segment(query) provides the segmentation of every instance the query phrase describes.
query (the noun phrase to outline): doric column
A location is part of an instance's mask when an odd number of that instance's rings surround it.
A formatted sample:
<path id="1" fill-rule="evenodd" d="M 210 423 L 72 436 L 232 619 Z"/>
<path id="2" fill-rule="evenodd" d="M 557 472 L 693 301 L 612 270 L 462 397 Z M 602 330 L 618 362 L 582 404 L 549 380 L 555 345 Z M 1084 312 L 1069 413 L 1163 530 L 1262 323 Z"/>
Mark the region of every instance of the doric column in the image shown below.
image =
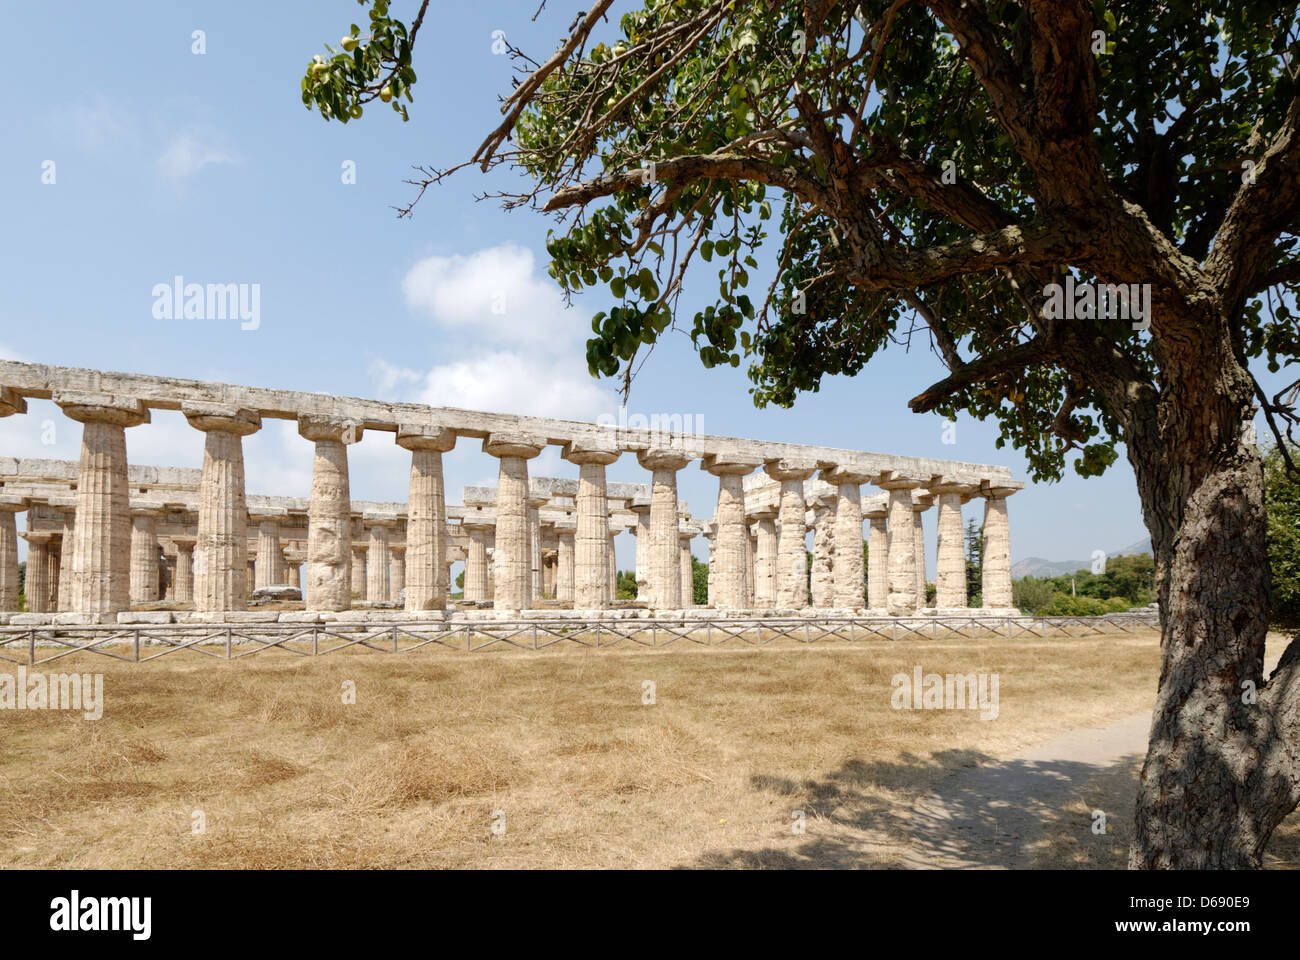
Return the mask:
<path id="1" fill-rule="evenodd" d="M 552 599 L 556 599 L 557 579 L 557 550 L 544 550 L 542 558 L 543 572 L 543 596 Z"/>
<path id="2" fill-rule="evenodd" d="M 196 611 L 204 612 L 246 611 L 249 588 L 247 577 L 248 560 L 246 491 L 242 438 L 261 428 L 259 412 L 229 405 L 202 403 L 184 403 L 181 408 L 191 426 L 205 433 L 204 457 L 199 491 L 198 528 L 193 560 L 194 578 L 193 592 Z"/>
<path id="3" fill-rule="evenodd" d="M 155 603 L 160 597 L 159 585 L 158 546 L 156 531 L 156 520 L 163 514 L 161 509 L 134 508 L 131 512 L 132 528 L 130 568 L 131 599 L 133 604 Z"/>
<path id="4" fill-rule="evenodd" d="M 703 523 L 703 534 L 708 545 L 708 570 L 706 582 L 706 605 L 713 606 L 715 598 L 715 550 L 716 524 L 712 521 Z"/>
<path id="5" fill-rule="evenodd" d="M 306 558 L 306 551 L 299 548 L 286 546 L 282 552 L 286 570 L 287 584 L 302 591 L 301 567 Z"/>
<path id="6" fill-rule="evenodd" d="M 264 588 L 283 583 L 283 560 L 280 529 L 281 519 L 287 516 L 287 511 L 260 509 L 256 511 L 250 511 L 252 518 L 257 524 L 257 544 L 254 589 Z"/>
<path id="7" fill-rule="evenodd" d="M 977 489 L 972 485 L 944 481 L 930 484 L 929 490 L 938 500 L 936 551 L 936 611 L 968 608 L 966 568 L 962 519 L 962 505 Z"/>
<path id="8" fill-rule="evenodd" d="M 714 581 L 717 596 L 712 606 L 719 610 L 743 610 L 752 607 L 752 599 L 746 589 L 746 556 L 750 550 L 750 540 L 746 522 L 743 477 L 762 464 L 756 459 L 737 456 L 708 455 L 701 467 L 719 478 L 719 492 L 715 517 L 717 531 L 714 543 L 715 562 Z"/>
<path id="9" fill-rule="evenodd" d="M 48 559 L 53 533 L 46 531 L 27 531 L 22 535 L 28 543 L 27 559 L 25 570 L 24 594 L 28 611 L 38 613 L 51 612 L 50 603 L 49 564 Z"/>
<path id="10" fill-rule="evenodd" d="M 412 452 L 412 462 L 408 503 L 405 610 L 412 612 L 445 609 L 451 587 L 447 577 L 447 532 L 442 455 L 455 447 L 456 435 L 451 429 L 429 425 L 403 424 L 398 427 L 396 443 Z"/>
<path id="11" fill-rule="evenodd" d="M 497 493 L 494 571 L 496 581 L 493 599 L 496 610 L 523 610 L 532 605 L 528 526 L 529 483 L 527 461 L 537 456 L 546 444 L 544 438 L 508 433 L 495 433 L 483 442 L 483 451 L 499 459 L 499 477 Z"/>
<path id="12" fill-rule="evenodd" d="M 576 522 L 574 555 L 575 577 L 574 610 L 603 609 L 608 606 L 609 532 L 606 467 L 618 458 L 620 452 L 614 447 L 591 441 L 571 441 L 564 449 L 563 458 L 579 465 L 580 471 L 576 503 Z"/>
<path id="13" fill-rule="evenodd" d="M 679 564 L 681 580 L 681 608 L 695 607 L 693 571 L 691 544 L 694 534 L 693 530 L 688 529 L 679 531 Z"/>
<path id="14" fill-rule="evenodd" d="M 0 497 L 0 612 L 18 612 L 19 585 L 18 548 L 15 514 L 26 509 L 25 503 L 21 498 L 11 497 Z"/>
<path id="15" fill-rule="evenodd" d="M 75 555 L 75 511 L 63 512 L 62 519 L 61 553 L 57 591 L 57 610 L 70 612 L 73 610 L 74 594 L 72 584 L 73 559 Z"/>
<path id="16" fill-rule="evenodd" d="M 779 513 L 780 524 L 776 565 L 775 606 L 784 609 L 801 609 L 809 606 L 805 517 L 807 510 L 804 494 L 804 481 L 811 478 L 817 467 L 812 461 L 774 460 L 765 465 L 766 474 L 781 483 Z"/>
<path id="17" fill-rule="evenodd" d="M 389 601 L 394 602 L 399 602 L 403 599 L 402 594 L 406 587 L 405 558 L 407 549 L 405 543 L 389 543 L 390 566 Z"/>
<path id="18" fill-rule="evenodd" d="M 756 530 L 754 564 L 754 603 L 757 608 L 769 609 L 775 606 L 776 598 L 777 554 L 777 531 L 775 522 L 778 512 L 776 508 L 764 508 L 753 513 L 756 523 Z"/>
<path id="19" fill-rule="evenodd" d="M 173 600 L 178 603 L 188 603 L 193 601 L 194 597 L 193 553 L 197 538 L 184 536 L 173 536 L 172 540 L 177 549 L 177 556 L 175 578 L 173 593 Z"/>
<path id="20" fill-rule="evenodd" d="M 860 486 L 871 478 L 869 474 L 843 467 L 823 471 L 822 479 L 837 487 L 834 533 L 835 549 L 833 568 L 834 606 L 838 608 L 860 609 L 866 605 L 863 553 L 862 516 Z"/>
<path id="21" fill-rule="evenodd" d="M 367 564 L 366 598 L 370 603 L 385 602 L 389 600 L 391 582 L 390 573 L 389 528 L 393 522 L 386 518 L 366 517 L 369 529 Z"/>
<path id="22" fill-rule="evenodd" d="M 572 603 L 574 599 L 575 575 L 575 545 L 576 521 L 562 520 L 555 523 L 558 541 L 556 599 L 561 602 Z"/>
<path id="23" fill-rule="evenodd" d="M 985 610 L 1013 611 L 1009 530 L 1006 499 L 1020 488 L 1007 486 L 991 486 L 981 490 L 979 495 L 985 498 L 983 567 L 982 582 L 982 605 Z"/>
<path id="24" fill-rule="evenodd" d="M 527 522 L 530 596 L 534 605 L 545 595 L 542 557 L 540 507 L 546 504 L 549 498 L 544 496 L 535 496 L 530 493 L 528 500 Z"/>
<path id="25" fill-rule="evenodd" d="M 746 526 L 748 546 L 744 556 L 745 568 L 745 585 L 747 601 L 750 608 L 757 608 L 755 562 L 757 551 L 757 533 L 751 524 L 747 523 Z"/>
<path id="26" fill-rule="evenodd" d="M 884 612 L 888 607 L 888 546 L 889 540 L 887 522 L 889 511 L 887 505 L 880 505 L 864 511 L 864 516 L 869 522 L 868 541 L 868 567 L 867 571 L 868 593 L 868 607 L 873 610 Z"/>
<path id="27" fill-rule="evenodd" d="M 617 600 L 617 570 L 615 532 L 611 531 L 609 535 L 608 562 L 608 590 L 607 595 L 609 603 L 613 605 Z"/>
<path id="28" fill-rule="evenodd" d="M 492 526 L 485 522 L 466 521 L 461 524 L 469 538 L 467 553 L 463 595 L 463 599 L 468 602 L 482 603 L 490 599 L 488 577 L 487 537 Z"/>
<path id="29" fill-rule="evenodd" d="M 677 472 L 695 458 L 679 448 L 653 448 L 638 453 L 638 461 L 643 468 L 652 471 L 652 486 L 647 559 L 648 603 L 651 609 L 660 610 L 680 609 L 682 605 L 677 484 Z"/>
<path id="30" fill-rule="evenodd" d="M 886 610 L 890 616 L 913 615 L 918 609 L 916 563 L 912 501 L 912 491 L 921 485 L 921 481 L 903 477 L 883 476 L 875 483 L 889 492 L 888 553 L 888 592 Z"/>
<path id="31" fill-rule="evenodd" d="M 149 410 L 139 400 L 101 394 L 83 394 L 55 391 L 52 397 L 67 416 L 83 424 L 78 480 L 72 579 L 72 607 L 78 613 L 107 614 L 130 609 L 130 557 L 131 525 L 125 437 L 126 428 L 149 422 Z"/>
<path id="32" fill-rule="evenodd" d="M 637 515 L 637 522 L 634 534 L 636 538 L 635 563 L 635 579 L 637 586 L 637 600 L 645 601 L 649 597 L 648 561 L 650 534 L 650 519 L 651 503 L 649 498 L 639 497 L 629 502 L 628 508 Z"/>
<path id="33" fill-rule="evenodd" d="M 934 499 L 928 494 L 922 495 L 918 493 L 913 495 L 913 537 L 916 565 L 918 610 L 923 610 L 927 605 L 927 590 L 925 542 L 922 513 L 932 505 Z"/>
<path id="34" fill-rule="evenodd" d="M 818 496 L 813 502 L 814 518 L 814 536 L 811 578 L 812 607 L 824 609 L 834 607 L 834 586 L 833 567 L 835 543 L 834 534 L 836 494 L 831 491 Z"/>
<path id="35" fill-rule="evenodd" d="M 306 609 L 313 611 L 340 611 L 349 609 L 351 602 L 352 521 L 348 464 L 346 446 L 359 440 L 363 434 L 361 424 L 347 419 L 301 415 L 297 421 L 300 436 L 314 443 L 313 477 L 308 515 L 307 571 L 305 589 Z"/>
<path id="36" fill-rule="evenodd" d="M 350 578 L 350 592 L 354 601 L 365 601 L 367 597 L 369 539 L 362 521 L 358 520 L 355 527 L 354 538 L 351 544 L 352 556 Z"/>
<path id="37" fill-rule="evenodd" d="M 48 578 L 48 607 L 51 612 L 58 611 L 58 588 L 61 553 L 60 547 L 61 535 L 57 533 L 54 536 L 47 552 Z"/>

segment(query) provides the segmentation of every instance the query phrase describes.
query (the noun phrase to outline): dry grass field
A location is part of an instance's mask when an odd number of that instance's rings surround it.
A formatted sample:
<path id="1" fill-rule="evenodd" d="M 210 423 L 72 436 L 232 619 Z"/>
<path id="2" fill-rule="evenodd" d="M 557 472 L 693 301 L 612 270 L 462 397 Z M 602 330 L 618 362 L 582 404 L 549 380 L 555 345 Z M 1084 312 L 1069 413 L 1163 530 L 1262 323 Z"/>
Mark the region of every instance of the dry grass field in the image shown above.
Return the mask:
<path id="1" fill-rule="evenodd" d="M 274 651 L 228 663 L 182 653 L 138 666 L 82 653 L 37 669 L 104 673 L 105 711 L 98 722 L 54 711 L 0 712 L 0 864 L 10 867 L 325 868 L 387 867 L 887 867 L 901 864 L 915 840 L 908 828 L 911 805 L 954 770 L 1011 755 L 1062 730 L 1107 723 L 1151 707 L 1157 669 L 1158 637 L 1147 633 L 1084 639 L 830 643 L 807 646 L 461 652 L 342 652 L 314 659 Z M 1076 807 L 1062 809 L 1035 866 L 1121 866 L 1132 790 L 1130 768 L 1099 772 Z M 938 673 L 999 673 L 1000 713 L 983 722 L 975 711 L 895 711 L 890 704 L 890 678 L 916 666 Z M 1122 811 L 1112 843 L 1090 836 L 1088 809 L 1102 802 Z M 1296 830 L 1277 839 L 1278 863 L 1296 859 Z M 655 683 L 655 703 L 643 704 L 643 682 Z M 193 812 L 203 811 L 206 832 L 192 831 Z M 356 704 L 344 704 L 342 690 L 355 683 Z M 795 832 L 795 810 L 805 811 L 804 833 Z"/>

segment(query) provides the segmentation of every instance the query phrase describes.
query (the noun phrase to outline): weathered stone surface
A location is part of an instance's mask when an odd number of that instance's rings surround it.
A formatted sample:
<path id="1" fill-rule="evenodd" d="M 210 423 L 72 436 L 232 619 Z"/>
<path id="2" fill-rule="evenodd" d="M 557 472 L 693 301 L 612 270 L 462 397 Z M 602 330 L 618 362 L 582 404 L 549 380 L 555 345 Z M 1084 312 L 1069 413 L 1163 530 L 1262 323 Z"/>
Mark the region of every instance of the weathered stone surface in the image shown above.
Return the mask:
<path id="1" fill-rule="evenodd" d="M 929 490 L 938 500 L 936 547 L 936 609 L 964 609 L 968 605 L 962 510 L 963 498 L 973 494 L 973 486 L 957 484 L 931 484 Z"/>
<path id="2" fill-rule="evenodd" d="M 0 611 L 15 613 L 18 609 L 19 587 L 18 547 L 15 514 L 25 506 L 21 500 L 12 500 L 0 499 Z"/>
<path id="3" fill-rule="evenodd" d="M 253 601 L 297 601 L 302 599 L 301 590 L 296 586 L 288 584 L 275 584 L 255 588 L 252 594 Z"/>
<path id="4" fill-rule="evenodd" d="M 575 582 L 573 604 L 577 609 L 604 609 L 610 604 L 608 580 L 609 574 L 608 504 L 606 486 L 606 466 L 618 458 L 617 451 L 599 446 L 571 444 L 564 451 L 564 458 L 579 465 L 579 477 L 576 498 L 576 528 L 574 550 Z"/>
<path id="5" fill-rule="evenodd" d="M 889 491 L 888 594 L 886 608 L 890 616 L 914 615 L 918 607 L 917 590 L 915 535 L 912 505 L 912 491 L 921 485 L 920 481 L 907 478 L 891 478 L 878 481 L 878 485 Z"/>
<path id="6" fill-rule="evenodd" d="M 871 478 L 867 475 L 838 468 L 823 472 L 823 479 L 837 488 L 835 523 L 835 550 L 833 571 L 834 589 L 834 606 L 846 608 L 859 609 L 865 605 L 865 575 L 862 550 L 862 513 L 860 485 Z"/>
<path id="7" fill-rule="evenodd" d="M 873 610 L 883 612 L 887 609 L 888 599 L 888 548 L 889 540 L 887 523 L 888 507 L 884 506 L 864 512 L 864 517 L 869 521 L 868 540 L 868 607 Z"/>
<path id="8" fill-rule="evenodd" d="M 816 468 L 816 462 L 781 460 L 766 464 L 765 469 L 769 476 L 780 482 L 779 531 L 777 550 L 774 602 L 777 606 L 787 608 L 803 608 L 809 604 L 808 576 L 807 572 L 804 482 L 811 478 Z"/>
<path id="9" fill-rule="evenodd" d="M 983 557 L 982 605 L 985 610 L 1013 610 L 1009 529 L 1006 498 L 1016 491 L 1010 487 L 995 487 L 980 492 L 985 497 L 984 528 L 985 543 Z"/>
<path id="10" fill-rule="evenodd" d="M 342 418 L 299 417 L 299 434 L 315 444 L 309 518 L 305 599 L 309 610 L 336 611 L 349 609 L 351 602 L 351 558 L 352 526 L 348 464 L 346 445 L 361 438 L 361 426 L 357 422 Z"/>

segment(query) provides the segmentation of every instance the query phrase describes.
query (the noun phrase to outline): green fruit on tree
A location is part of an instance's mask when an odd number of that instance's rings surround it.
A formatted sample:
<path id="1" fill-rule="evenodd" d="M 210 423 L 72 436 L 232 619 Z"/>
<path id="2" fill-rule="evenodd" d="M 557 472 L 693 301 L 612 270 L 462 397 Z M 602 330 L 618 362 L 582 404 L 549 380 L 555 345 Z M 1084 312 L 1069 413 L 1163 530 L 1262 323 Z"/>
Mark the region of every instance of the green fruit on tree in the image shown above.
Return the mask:
<path id="1" fill-rule="evenodd" d="M 357 48 L 358 44 L 357 38 L 349 36 L 347 37 L 343 37 L 340 42 L 343 50 L 347 52 L 351 52 Z"/>
<path id="2" fill-rule="evenodd" d="M 363 114 L 363 108 L 358 104 L 353 104 L 349 111 L 351 117 L 355 119 L 360 118 Z"/>
<path id="3" fill-rule="evenodd" d="M 392 100 L 393 93 L 391 85 L 385 85 L 379 92 L 380 99 L 384 102 L 388 102 Z"/>

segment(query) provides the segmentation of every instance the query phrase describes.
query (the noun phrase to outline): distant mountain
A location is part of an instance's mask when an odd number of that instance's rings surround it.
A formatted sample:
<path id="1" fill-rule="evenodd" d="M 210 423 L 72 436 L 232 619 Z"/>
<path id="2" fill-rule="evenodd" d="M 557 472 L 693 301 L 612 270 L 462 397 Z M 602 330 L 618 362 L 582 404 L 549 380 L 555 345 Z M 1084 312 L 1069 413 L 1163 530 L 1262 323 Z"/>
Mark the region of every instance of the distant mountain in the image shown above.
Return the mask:
<path id="1" fill-rule="evenodd" d="M 1030 557 L 1017 562 L 1012 566 L 1012 579 L 1019 579 L 1026 576 L 1032 576 L 1038 578 L 1047 578 L 1075 573 L 1079 570 L 1090 570 L 1092 565 L 1091 558 L 1080 560 L 1052 561 L 1037 557 Z M 1152 552 L 1151 542 L 1149 537 L 1121 549 L 1107 552 L 1107 557 L 1128 556 Z"/>

